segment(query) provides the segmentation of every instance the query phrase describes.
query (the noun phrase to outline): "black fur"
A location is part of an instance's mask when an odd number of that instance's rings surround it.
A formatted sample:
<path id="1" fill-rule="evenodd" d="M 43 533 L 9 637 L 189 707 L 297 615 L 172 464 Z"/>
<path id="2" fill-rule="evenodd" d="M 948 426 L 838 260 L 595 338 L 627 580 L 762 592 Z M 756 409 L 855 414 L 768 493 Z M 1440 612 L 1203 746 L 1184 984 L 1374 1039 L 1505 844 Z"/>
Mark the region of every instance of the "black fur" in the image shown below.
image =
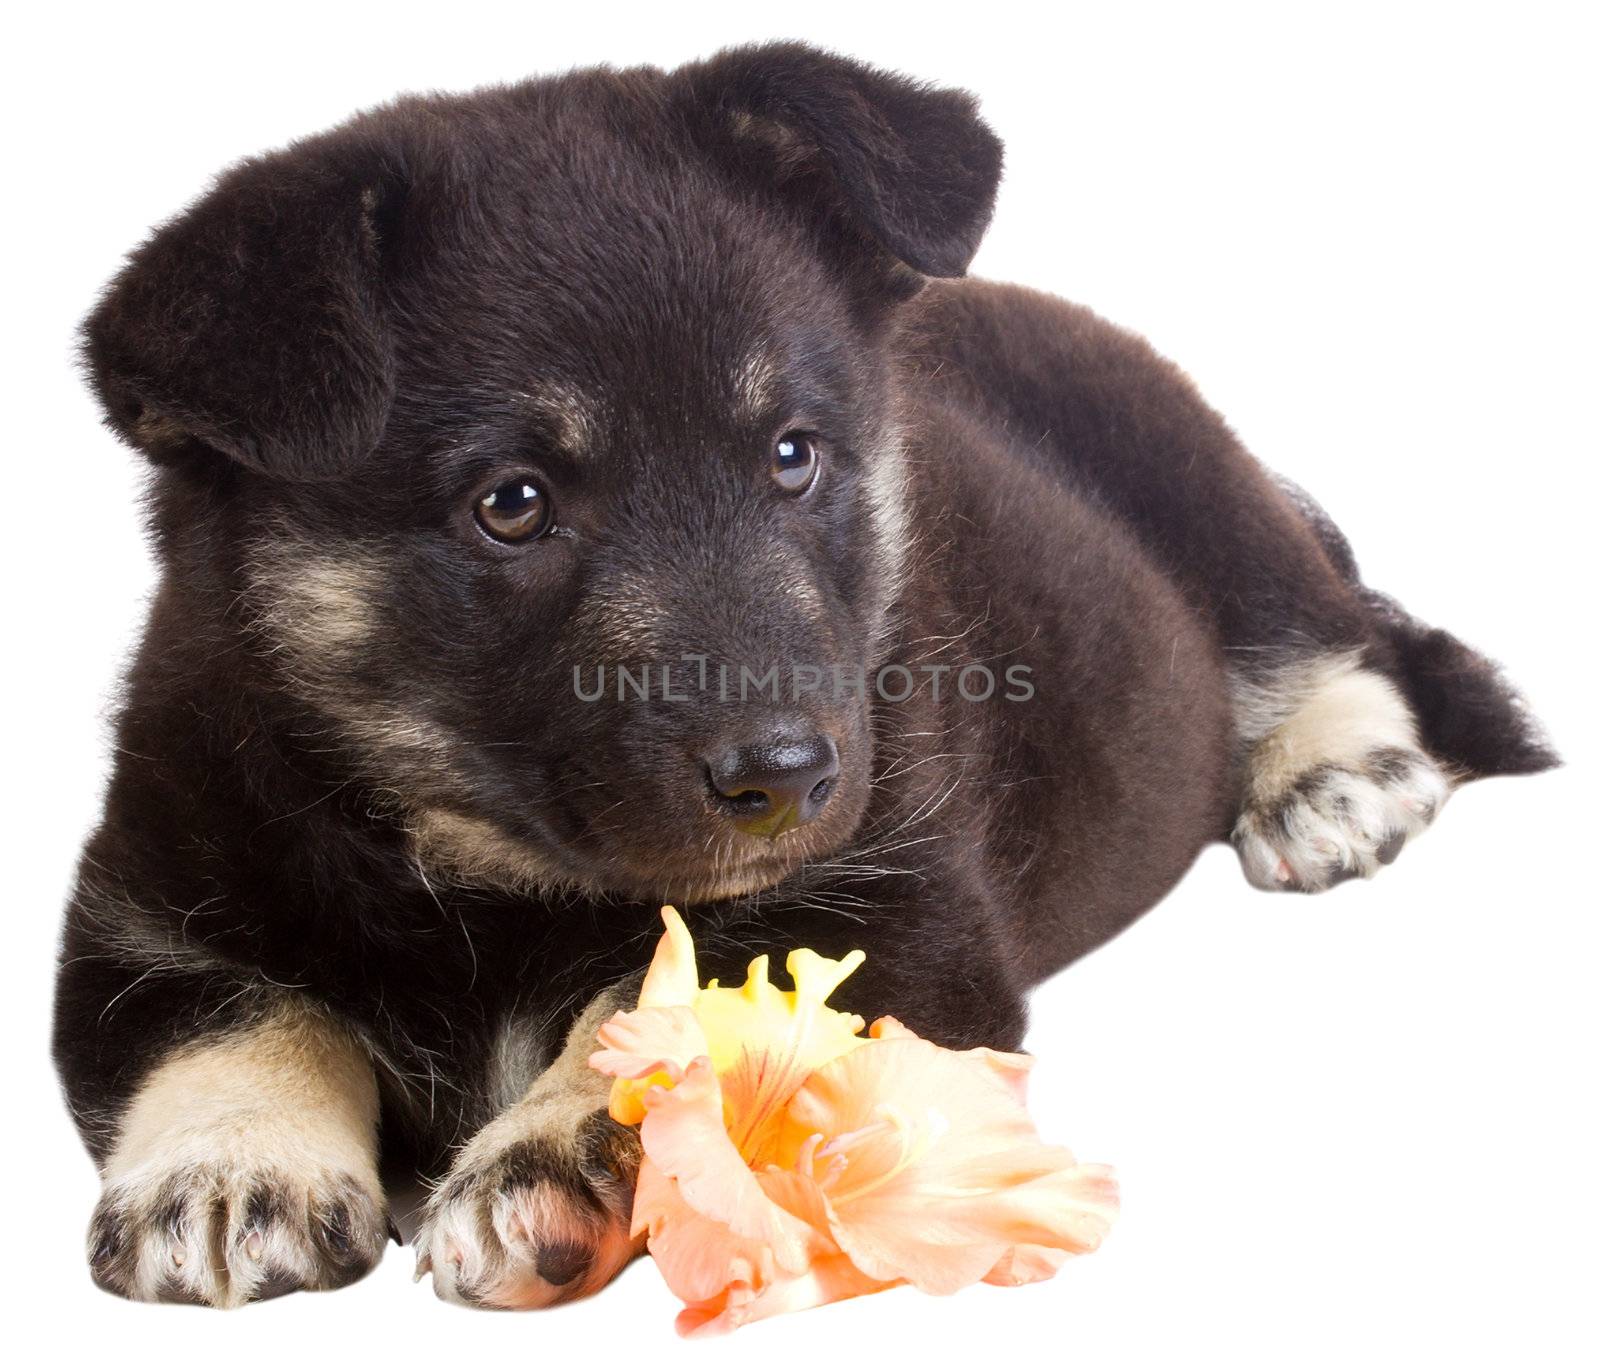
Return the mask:
<path id="1" fill-rule="evenodd" d="M 155 1063 L 185 1043 L 251 1024 L 292 991 L 358 1034 L 380 1069 L 386 1152 L 430 1172 L 495 1110 L 490 1052 L 508 1020 L 544 1033 L 548 1061 L 574 1012 L 647 959 L 660 900 L 686 901 L 710 971 L 733 978 L 754 948 L 865 946 L 871 958 L 841 1000 L 950 1044 L 1020 1045 L 1028 987 L 1116 933 L 1168 891 L 1203 845 L 1227 833 L 1239 801 L 1227 678 L 1321 651 L 1357 649 L 1404 685 L 1435 752 L 1472 773 L 1532 770 L 1550 759 L 1485 660 L 1362 590 L 1345 550 L 1249 457 L 1175 367 L 1087 311 L 1017 288 L 959 280 L 990 216 L 1001 150 L 970 100 L 796 45 L 734 51 L 680 71 L 591 71 L 458 97 L 409 98 L 236 169 L 133 255 L 86 325 L 85 356 L 112 429 L 152 458 L 151 517 L 164 575 L 118 722 L 116 770 L 65 927 L 55 1049 L 71 1107 L 91 1151 L 106 1156 L 123 1105 Z M 1028 665 L 1031 701 L 936 699 L 927 673 L 904 704 L 809 692 L 776 713 L 833 737 L 842 769 L 825 813 L 782 839 L 758 840 L 717 817 L 698 760 L 712 744 L 756 738 L 776 714 L 768 702 L 577 700 L 572 669 L 651 665 L 691 690 L 690 653 L 733 664 Z M 561 532 L 521 547 L 488 540 L 471 505 L 506 476 L 528 473 L 546 486 Z M 802 500 L 775 494 L 765 464 L 774 437 L 796 425 L 817 435 L 823 472 Z M 904 574 L 883 501 L 887 492 L 906 518 Z M 903 485 L 880 465 L 904 448 Z"/>

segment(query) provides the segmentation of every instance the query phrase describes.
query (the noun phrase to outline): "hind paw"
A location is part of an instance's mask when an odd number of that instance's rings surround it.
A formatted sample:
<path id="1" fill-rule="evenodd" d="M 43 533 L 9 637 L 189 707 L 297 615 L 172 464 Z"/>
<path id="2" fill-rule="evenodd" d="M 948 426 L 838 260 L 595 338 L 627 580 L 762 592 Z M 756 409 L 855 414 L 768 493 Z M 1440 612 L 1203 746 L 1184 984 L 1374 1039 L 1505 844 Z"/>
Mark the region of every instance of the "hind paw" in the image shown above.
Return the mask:
<path id="1" fill-rule="evenodd" d="M 1434 761 L 1418 749 L 1382 745 L 1353 760 L 1318 763 L 1295 776 L 1283 789 L 1250 796 L 1231 836 L 1251 884 L 1266 890 L 1316 892 L 1356 877 L 1367 877 L 1394 860 L 1407 842 L 1430 824 L 1449 794 L 1449 780 Z"/>

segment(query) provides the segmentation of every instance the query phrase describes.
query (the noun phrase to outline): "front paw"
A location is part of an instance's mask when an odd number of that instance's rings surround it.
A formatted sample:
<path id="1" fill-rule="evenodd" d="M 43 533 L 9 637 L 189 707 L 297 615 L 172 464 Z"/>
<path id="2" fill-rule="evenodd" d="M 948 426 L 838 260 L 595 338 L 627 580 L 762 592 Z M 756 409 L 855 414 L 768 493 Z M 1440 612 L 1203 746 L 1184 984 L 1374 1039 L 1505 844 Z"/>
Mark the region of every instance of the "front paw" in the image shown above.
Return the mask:
<path id="1" fill-rule="evenodd" d="M 469 1143 L 430 1200 L 418 1239 L 418 1276 L 431 1272 L 438 1296 L 476 1306 L 505 1309 L 535 1308 L 593 1293 L 613 1277 L 638 1250 L 630 1236 L 630 1219 L 639 1152 L 637 1133 L 614 1122 L 605 1109 L 574 1111 L 557 1107 L 544 1114 L 519 1105 L 488 1126 Z"/>
<path id="2" fill-rule="evenodd" d="M 373 1268 L 386 1243 L 387 1218 L 382 1201 L 347 1173 L 218 1156 L 140 1168 L 107 1181 L 91 1223 L 89 1245 L 91 1275 L 102 1288 L 128 1298 L 232 1307 L 300 1290 L 332 1290 L 357 1280 Z"/>

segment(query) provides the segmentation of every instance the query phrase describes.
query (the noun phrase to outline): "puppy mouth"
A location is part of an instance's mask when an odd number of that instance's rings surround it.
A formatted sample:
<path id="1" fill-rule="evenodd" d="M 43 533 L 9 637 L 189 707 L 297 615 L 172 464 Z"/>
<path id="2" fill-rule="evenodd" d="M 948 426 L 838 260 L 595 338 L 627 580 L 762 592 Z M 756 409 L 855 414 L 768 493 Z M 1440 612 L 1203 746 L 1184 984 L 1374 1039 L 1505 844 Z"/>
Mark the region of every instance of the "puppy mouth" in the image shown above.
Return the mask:
<path id="1" fill-rule="evenodd" d="M 674 841 L 659 832 L 640 835 L 589 820 L 573 807 L 567 808 L 560 852 L 571 878 L 597 893 L 610 896 L 634 896 L 651 902 L 685 904 L 726 901 L 773 888 L 800 869 L 838 847 L 854 820 L 849 804 L 832 805 L 801 820 L 801 811 L 793 805 L 752 806 L 750 813 L 734 817 L 708 802 L 701 817 L 685 825 Z"/>
<path id="2" fill-rule="evenodd" d="M 721 834 L 718 846 L 709 852 L 637 854 L 630 852 L 611 856 L 608 869 L 596 872 L 596 884 L 607 893 L 628 892 L 656 902 L 688 905 L 731 900 L 777 886 L 796 871 L 812 861 L 832 843 L 832 835 L 813 831 L 776 829 L 772 832 Z"/>
<path id="3" fill-rule="evenodd" d="M 730 900 L 774 887 L 834 844 L 834 836 L 816 823 L 771 837 L 719 828 L 702 849 L 622 842 L 588 830 L 569 836 L 544 823 L 532 831 L 527 824 L 501 827 L 473 815 L 437 809 L 415 815 L 410 826 L 420 863 L 462 879 L 521 893 L 541 889 L 568 889 L 593 897 L 688 905 Z"/>
<path id="4" fill-rule="evenodd" d="M 660 902 L 681 904 L 687 906 L 716 903 L 753 895 L 778 885 L 793 871 L 794 865 L 761 872 L 748 870 L 731 874 L 720 879 L 688 884 L 670 891 L 659 890 L 655 891 Z"/>
<path id="5" fill-rule="evenodd" d="M 605 844 L 586 834 L 573 841 L 545 826 L 531 832 L 526 824 L 504 827 L 470 813 L 434 808 L 413 815 L 409 826 L 420 865 L 459 879 L 519 893 L 542 889 L 565 889 L 600 898 L 632 897 L 659 903 L 691 904 L 727 900 L 775 886 L 809 858 L 806 853 L 754 838 L 726 845 L 722 853 L 651 852 Z"/>
<path id="6" fill-rule="evenodd" d="M 769 890 L 846 842 L 865 810 L 867 783 L 849 759 L 831 757 L 801 769 L 779 762 L 722 774 L 720 784 L 708 768 L 702 781 L 680 775 L 666 796 L 639 777 L 621 784 L 635 794 L 618 798 L 618 783 L 594 781 L 588 769 L 551 768 L 536 791 L 522 793 L 504 784 L 490 802 L 438 804 L 409 816 L 419 863 L 463 879 L 515 893 L 554 891 L 604 901 L 691 904 L 727 901 Z"/>

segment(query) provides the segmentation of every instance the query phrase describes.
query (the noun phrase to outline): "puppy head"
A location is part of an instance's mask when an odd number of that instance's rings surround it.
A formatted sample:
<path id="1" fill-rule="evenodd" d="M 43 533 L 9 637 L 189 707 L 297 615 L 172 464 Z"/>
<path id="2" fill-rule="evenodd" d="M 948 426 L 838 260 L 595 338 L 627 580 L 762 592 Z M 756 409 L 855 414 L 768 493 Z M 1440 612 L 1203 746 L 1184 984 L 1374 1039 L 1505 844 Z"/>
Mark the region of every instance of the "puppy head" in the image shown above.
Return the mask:
<path id="1" fill-rule="evenodd" d="M 1000 149 L 964 94 L 926 88 L 805 47 L 784 45 L 734 51 L 680 71 L 591 72 L 462 97 L 406 100 L 233 172 L 134 255 L 86 326 L 86 357 L 112 427 L 166 468 L 165 484 L 206 477 L 223 528 L 204 535 L 167 530 L 168 553 L 209 551 L 243 559 L 240 616 L 270 673 L 331 725 L 338 743 L 403 809 L 428 860 L 508 885 L 556 884 L 653 898 L 714 899 L 761 888 L 849 837 L 868 799 L 871 687 L 907 550 L 891 339 L 897 306 L 928 276 L 962 272 L 989 218 Z"/>

